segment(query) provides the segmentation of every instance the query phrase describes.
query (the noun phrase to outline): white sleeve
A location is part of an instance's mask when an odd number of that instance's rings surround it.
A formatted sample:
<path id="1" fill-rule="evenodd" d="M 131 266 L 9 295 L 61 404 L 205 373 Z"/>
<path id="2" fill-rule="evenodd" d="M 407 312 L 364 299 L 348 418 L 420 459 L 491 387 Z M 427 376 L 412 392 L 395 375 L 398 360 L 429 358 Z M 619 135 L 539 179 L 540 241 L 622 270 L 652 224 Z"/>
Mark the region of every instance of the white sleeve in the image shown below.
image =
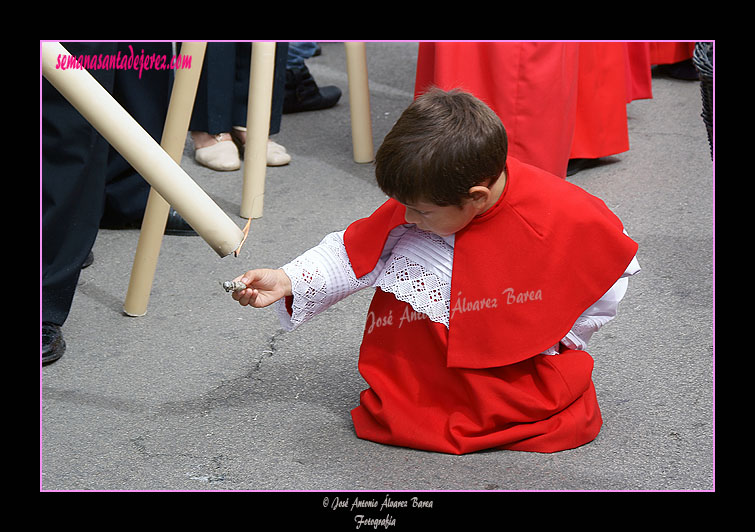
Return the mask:
<path id="1" fill-rule="evenodd" d="M 595 303 L 590 307 L 578 318 L 570 331 L 560 342 L 570 349 L 584 350 L 593 334 L 617 315 L 618 307 L 626 292 L 628 284 L 628 278 L 641 270 L 635 256 L 625 271 L 616 283 Z"/>
<path id="2" fill-rule="evenodd" d="M 316 246 L 282 267 L 291 280 L 293 297 L 290 314 L 286 304 L 286 298 L 279 300 L 275 305 L 276 312 L 284 329 L 289 332 L 344 298 L 362 289 L 373 286 L 385 262 L 386 251 L 374 271 L 360 278 L 356 277 L 345 249 L 343 238 L 344 231 L 329 234 Z"/>

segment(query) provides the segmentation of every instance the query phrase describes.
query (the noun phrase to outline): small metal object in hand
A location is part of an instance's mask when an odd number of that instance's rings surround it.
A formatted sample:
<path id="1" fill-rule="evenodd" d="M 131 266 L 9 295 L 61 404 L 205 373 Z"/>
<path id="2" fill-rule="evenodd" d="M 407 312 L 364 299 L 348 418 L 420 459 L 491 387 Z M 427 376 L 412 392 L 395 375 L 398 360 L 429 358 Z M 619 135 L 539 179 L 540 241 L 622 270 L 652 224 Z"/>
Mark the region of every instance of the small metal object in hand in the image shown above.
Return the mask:
<path id="1" fill-rule="evenodd" d="M 224 289 L 228 292 L 232 292 L 239 291 L 246 289 L 247 287 L 245 284 L 239 281 L 226 281 L 222 284 Z"/>

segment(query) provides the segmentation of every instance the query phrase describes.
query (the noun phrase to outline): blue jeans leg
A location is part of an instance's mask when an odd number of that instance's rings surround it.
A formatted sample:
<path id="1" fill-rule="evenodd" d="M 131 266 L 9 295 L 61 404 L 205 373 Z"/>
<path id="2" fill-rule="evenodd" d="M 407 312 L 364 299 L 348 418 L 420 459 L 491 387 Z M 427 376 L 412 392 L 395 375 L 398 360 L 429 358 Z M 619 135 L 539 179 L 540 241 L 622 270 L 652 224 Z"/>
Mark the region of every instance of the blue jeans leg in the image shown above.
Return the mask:
<path id="1" fill-rule="evenodd" d="M 291 42 L 289 45 L 288 55 L 286 69 L 303 68 L 304 66 L 304 61 L 313 56 L 317 48 L 317 44 L 314 42 Z"/>

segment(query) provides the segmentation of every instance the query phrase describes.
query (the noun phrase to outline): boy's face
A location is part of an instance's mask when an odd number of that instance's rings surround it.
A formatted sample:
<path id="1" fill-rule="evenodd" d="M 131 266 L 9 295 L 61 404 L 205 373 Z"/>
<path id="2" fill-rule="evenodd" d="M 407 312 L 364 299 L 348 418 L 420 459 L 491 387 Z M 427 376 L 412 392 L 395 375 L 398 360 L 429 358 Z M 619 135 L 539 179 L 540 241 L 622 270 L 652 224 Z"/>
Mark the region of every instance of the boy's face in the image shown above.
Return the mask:
<path id="1" fill-rule="evenodd" d="M 442 237 L 449 236 L 464 228 L 472 219 L 480 213 L 479 205 L 474 200 L 468 200 L 461 207 L 453 206 L 440 206 L 434 203 L 422 202 L 411 204 L 405 204 L 406 209 L 405 218 L 407 222 L 415 224 L 419 229 L 430 232 Z"/>
<path id="2" fill-rule="evenodd" d="M 492 184 L 477 185 L 469 189 L 468 196 L 460 206 L 441 206 L 431 202 L 421 201 L 411 204 L 402 204 L 406 207 L 405 217 L 406 221 L 416 225 L 419 229 L 430 232 L 442 237 L 450 236 L 461 230 L 477 216 L 487 211 L 497 202 L 503 192 L 507 179 L 505 172 L 500 175 Z"/>

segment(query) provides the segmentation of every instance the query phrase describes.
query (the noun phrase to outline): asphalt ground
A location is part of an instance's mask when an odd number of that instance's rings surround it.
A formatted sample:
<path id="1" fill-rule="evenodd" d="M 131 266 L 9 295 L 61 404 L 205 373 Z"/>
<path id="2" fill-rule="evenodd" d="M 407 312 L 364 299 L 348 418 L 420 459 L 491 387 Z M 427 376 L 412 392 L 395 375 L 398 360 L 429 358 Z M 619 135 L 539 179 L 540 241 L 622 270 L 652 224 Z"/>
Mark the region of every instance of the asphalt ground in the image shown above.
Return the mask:
<path id="1" fill-rule="evenodd" d="M 294 509 L 302 519 L 328 511 L 350 521 L 357 510 L 331 507 L 353 495 L 383 503 L 386 492 L 398 500 L 418 491 L 422 500 L 460 492 L 576 491 L 707 492 L 715 491 L 714 372 L 714 169 L 701 113 L 700 82 L 676 80 L 654 71 L 653 98 L 628 104 L 630 149 L 568 179 L 605 200 L 638 243 L 642 272 L 632 278 L 616 319 L 593 337 L 589 350 L 595 359 L 594 379 L 604 421 L 600 436 L 585 447 L 553 454 L 496 451 L 454 456 L 381 445 L 355 437 L 349 414 L 365 385 L 357 370 L 357 354 L 371 293 L 364 291 L 346 299 L 295 332 L 283 333 L 272 310 L 241 308 L 218 284 L 254 267 L 278 267 L 319 242 L 324 235 L 370 213 L 386 199 L 374 183 L 373 165 L 353 162 L 344 44 L 325 42 L 322 55 L 307 62 L 319 85 L 337 84 L 345 93 L 336 108 L 283 116 L 282 131 L 275 137 L 294 157 L 288 166 L 267 169 L 264 216 L 254 221 L 240 256 L 220 258 L 200 237 L 165 236 L 146 316 L 124 316 L 123 307 L 139 230 L 101 230 L 94 247 L 94 263 L 82 272 L 71 312 L 63 329 L 68 348 L 61 360 L 40 369 L 40 491 L 248 491 L 291 495 L 316 491 L 317 499 Z M 367 51 L 375 148 L 413 97 L 417 43 L 369 43 Z M 243 170 L 218 173 L 198 165 L 187 140 L 182 167 L 242 227 L 246 221 L 239 217 Z"/>

